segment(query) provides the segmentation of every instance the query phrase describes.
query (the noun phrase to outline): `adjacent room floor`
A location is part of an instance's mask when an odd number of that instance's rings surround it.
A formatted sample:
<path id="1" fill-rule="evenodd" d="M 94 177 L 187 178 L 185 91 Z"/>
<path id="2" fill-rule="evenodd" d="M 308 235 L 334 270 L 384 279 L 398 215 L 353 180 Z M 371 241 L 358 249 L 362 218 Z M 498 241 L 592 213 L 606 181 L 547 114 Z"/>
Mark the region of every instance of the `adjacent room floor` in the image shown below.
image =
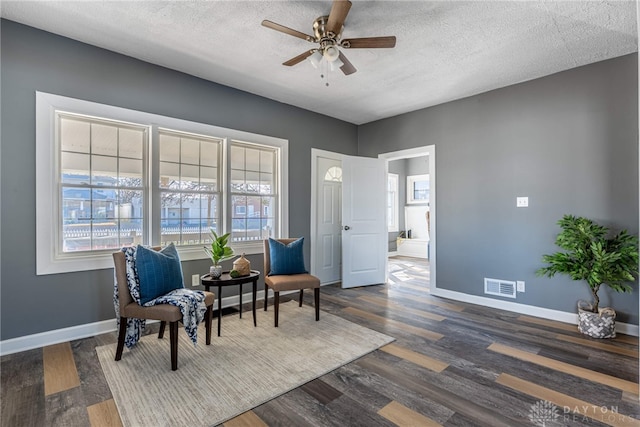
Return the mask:
<path id="1" fill-rule="evenodd" d="M 321 309 L 394 337 L 395 342 L 258 407 L 228 422 L 225 426 L 433 426 L 472 426 L 559 425 L 640 425 L 640 406 L 638 402 L 638 338 L 621 335 L 613 340 L 592 340 L 578 333 L 575 326 L 514 313 L 446 300 L 430 295 L 424 281 L 428 276 L 428 263 L 410 258 L 395 258 L 390 263 L 390 284 L 343 290 L 334 284 L 321 289 Z M 115 332 L 1 357 L 1 426 L 84 426 L 121 425 L 94 349 L 97 345 L 115 344 Z M 305 295 L 305 303 L 312 304 L 312 293 Z M 158 367 L 158 376 L 169 367 Z"/>
<path id="2" fill-rule="evenodd" d="M 406 289 L 418 288 L 418 290 L 429 291 L 430 274 L 429 263 L 427 259 L 400 256 L 388 257 L 388 285 L 396 285 Z"/>

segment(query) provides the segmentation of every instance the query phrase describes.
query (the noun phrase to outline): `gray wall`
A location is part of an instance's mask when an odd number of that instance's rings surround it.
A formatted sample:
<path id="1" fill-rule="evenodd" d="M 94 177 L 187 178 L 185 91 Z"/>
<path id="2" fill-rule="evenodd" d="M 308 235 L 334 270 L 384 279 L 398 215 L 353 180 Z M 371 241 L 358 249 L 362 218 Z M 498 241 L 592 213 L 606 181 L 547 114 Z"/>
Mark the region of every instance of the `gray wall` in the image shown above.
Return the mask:
<path id="1" fill-rule="evenodd" d="M 406 176 L 416 175 L 421 175 L 429 173 L 429 167 L 428 156 L 423 156 L 419 157 L 415 157 L 407 159 Z"/>
<path id="2" fill-rule="evenodd" d="M 289 139 L 290 236 L 310 236 L 310 176 L 312 147 L 348 154 L 357 154 L 357 129 L 354 125 L 230 88 L 2 19 L 1 28 L 2 158 L 0 163 L 1 179 L 1 271 L 0 340 L 114 318 L 112 302 L 113 270 L 108 270 L 39 276 L 35 274 L 35 90 L 230 128 Z M 188 286 L 192 274 L 208 272 L 209 260 L 182 263 Z M 262 269 L 262 255 L 249 256 L 253 268 Z M 326 129 L 332 129 L 332 138 L 326 138 Z M 309 250 L 307 237 L 306 257 Z"/>
<path id="3" fill-rule="evenodd" d="M 437 287 L 474 295 L 483 295 L 483 277 L 526 281 L 526 292 L 517 296 L 516 302 L 575 313 L 577 299 L 591 299 L 587 285 L 564 277 L 538 278 L 533 272 L 542 265 L 541 255 L 558 250 L 553 241 L 559 230 L 555 222 L 565 214 L 585 216 L 607 225 L 638 232 L 638 77 L 637 54 L 632 54 L 430 108 L 363 125 L 358 128 L 358 153 L 365 156 L 434 144 L 436 148 L 437 204 Z M 617 309 L 619 321 L 636 324 L 638 320 L 638 292 L 636 283 L 634 294 L 616 294 L 607 288 L 600 291 L 603 306 L 610 305 Z M 516 196 L 529 196 L 529 208 L 515 208 Z"/>

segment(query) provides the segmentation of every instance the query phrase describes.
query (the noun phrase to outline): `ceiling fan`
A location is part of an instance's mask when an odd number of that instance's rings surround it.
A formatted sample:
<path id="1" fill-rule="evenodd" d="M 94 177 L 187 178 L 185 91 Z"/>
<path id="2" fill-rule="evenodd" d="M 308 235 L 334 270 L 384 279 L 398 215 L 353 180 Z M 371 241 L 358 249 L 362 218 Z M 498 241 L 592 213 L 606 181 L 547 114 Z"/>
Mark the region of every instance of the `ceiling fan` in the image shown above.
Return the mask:
<path id="1" fill-rule="evenodd" d="M 262 21 L 262 26 L 296 37 L 300 38 L 312 43 L 318 43 L 320 47 L 311 49 L 283 63 L 286 66 L 293 66 L 308 58 L 314 67 L 318 67 L 323 58 L 327 61 L 332 70 L 339 68 L 346 75 L 354 74 L 357 70 L 340 50 L 339 48 L 349 49 L 360 48 L 394 48 L 396 43 L 396 36 L 390 36 L 341 39 L 344 23 L 352 4 L 350 0 L 334 0 L 329 15 L 318 17 L 313 23 L 313 36 L 267 20 Z"/>

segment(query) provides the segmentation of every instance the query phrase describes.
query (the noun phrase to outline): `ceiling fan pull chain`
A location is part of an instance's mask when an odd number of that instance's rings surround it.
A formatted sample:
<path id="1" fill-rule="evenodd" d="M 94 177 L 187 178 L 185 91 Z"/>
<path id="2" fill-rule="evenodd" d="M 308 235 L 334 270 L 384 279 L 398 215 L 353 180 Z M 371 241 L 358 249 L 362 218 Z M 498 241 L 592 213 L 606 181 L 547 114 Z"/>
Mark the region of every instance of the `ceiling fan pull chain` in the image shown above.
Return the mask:
<path id="1" fill-rule="evenodd" d="M 328 87 L 329 85 L 329 77 L 331 73 L 330 67 L 328 62 L 325 59 L 324 63 L 325 71 L 324 69 L 325 80 L 326 78 L 325 86 Z"/>
<path id="2" fill-rule="evenodd" d="M 330 74 L 329 65 L 327 61 L 323 61 L 325 62 L 325 69 L 326 81 L 325 86 L 329 87 L 329 78 Z"/>

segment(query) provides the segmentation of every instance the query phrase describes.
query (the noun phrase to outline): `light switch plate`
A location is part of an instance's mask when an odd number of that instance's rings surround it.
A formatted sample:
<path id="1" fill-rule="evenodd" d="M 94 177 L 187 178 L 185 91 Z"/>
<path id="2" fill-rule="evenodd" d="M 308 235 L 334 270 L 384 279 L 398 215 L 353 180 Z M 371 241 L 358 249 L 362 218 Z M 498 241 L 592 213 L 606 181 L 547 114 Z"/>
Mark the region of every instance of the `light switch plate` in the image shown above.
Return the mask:
<path id="1" fill-rule="evenodd" d="M 528 207 L 528 197 L 517 197 L 516 202 L 516 206 L 519 207 Z"/>

